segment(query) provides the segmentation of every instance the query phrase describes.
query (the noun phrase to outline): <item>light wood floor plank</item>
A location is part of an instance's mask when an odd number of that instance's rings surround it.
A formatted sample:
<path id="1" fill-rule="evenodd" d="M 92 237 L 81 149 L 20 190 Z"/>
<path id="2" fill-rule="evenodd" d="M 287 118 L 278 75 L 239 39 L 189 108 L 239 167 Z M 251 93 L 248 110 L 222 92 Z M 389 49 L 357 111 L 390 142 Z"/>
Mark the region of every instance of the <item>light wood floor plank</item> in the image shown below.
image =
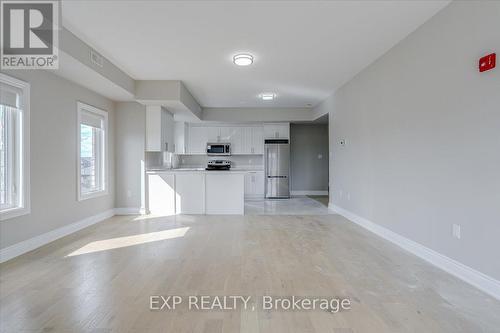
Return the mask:
<path id="1" fill-rule="evenodd" d="M 304 216 L 299 215 L 281 216 L 254 215 L 250 216 L 229 216 L 115 217 L 0 265 L 0 332 L 194 332 L 207 333 L 230 332 L 334 332 L 338 333 L 371 332 L 497 332 L 500 325 L 500 302 L 336 215 Z M 235 295 L 252 296 L 256 310 L 190 311 L 184 306 L 173 311 L 149 311 L 150 295 Z M 260 309 L 260 298 L 264 295 L 278 296 L 349 297 L 353 309 L 334 313 L 320 310 L 310 311 L 270 311 Z"/>

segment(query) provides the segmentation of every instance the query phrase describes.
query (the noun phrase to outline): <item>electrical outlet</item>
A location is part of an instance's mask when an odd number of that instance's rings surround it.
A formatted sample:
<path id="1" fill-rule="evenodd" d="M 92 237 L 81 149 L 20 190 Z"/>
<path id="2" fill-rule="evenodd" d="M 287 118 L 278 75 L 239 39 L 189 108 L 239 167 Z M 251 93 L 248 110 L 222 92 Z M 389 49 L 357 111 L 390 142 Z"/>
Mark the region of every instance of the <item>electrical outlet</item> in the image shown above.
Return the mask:
<path id="1" fill-rule="evenodd" d="M 453 224 L 452 233 L 453 237 L 457 239 L 461 239 L 461 226 L 457 224 Z"/>
<path id="2" fill-rule="evenodd" d="M 320 159 L 324 158 L 323 157 L 323 155 L 322 154 L 318 154 L 317 158 Z"/>

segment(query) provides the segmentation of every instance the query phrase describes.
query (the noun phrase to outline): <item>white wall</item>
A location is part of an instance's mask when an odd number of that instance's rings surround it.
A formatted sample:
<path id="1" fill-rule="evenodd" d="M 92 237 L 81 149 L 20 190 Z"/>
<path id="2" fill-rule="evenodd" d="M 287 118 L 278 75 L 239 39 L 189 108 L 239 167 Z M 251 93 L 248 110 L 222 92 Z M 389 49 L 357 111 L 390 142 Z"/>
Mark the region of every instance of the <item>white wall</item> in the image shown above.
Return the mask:
<path id="1" fill-rule="evenodd" d="M 290 129 L 290 151 L 291 191 L 328 191 L 328 144 L 328 125 L 296 124 L 291 124 Z"/>
<path id="2" fill-rule="evenodd" d="M 484 73 L 477 73 L 478 59 L 489 52 L 500 52 L 500 2 L 455 1 L 339 90 L 325 102 L 330 106 L 330 146 L 333 153 L 330 165 L 330 180 L 333 190 L 332 203 L 500 280 L 500 68 Z M 452 223 L 462 225 L 462 239 L 458 240 L 452 237 Z M 343 148 L 338 144 L 342 137 L 348 144 Z"/>
<path id="3" fill-rule="evenodd" d="M 145 106 L 135 102 L 122 102 L 116 104 L 116 133 L 115 137 L 116 145 L 116 207 L 137 209 L 144 208 L 144 204 L 143 191 L 140 190 L 144 185 L 145 142 L 145 134 L 146 128 L 145 121 L 146 113 Z"/>
<path id="4" fill-rule="evenodd" d="M 227 122 L 231 122 L 235 123 L 242 122 L 269 122 L 280 121 L 284 122 L 297 121 L 310 121 L 315 120 L 315 114 L 310 108 L 204 108 L 202 112 L 202 118 L 204 121 Z"/>
<path id="5" fill-rule="evenodd" d="M 30 111 L 31 123 L 30 133 L 31 193 L 31 214 L 7 220 L 0 221 L 0 249 L 17 243 L 78 221 L 105 211 L 114 208 L 114 121 L 115 115 L 113 102 L 97 94 L 59 77 L 47 71 L 34 71 L 15 70 L 1 72 L 31 83 Z M 77 100 L 108 111 L 109 115 L 109 195 L 77 202 L 77 125 L 76 121 L 77 109 Z"/>

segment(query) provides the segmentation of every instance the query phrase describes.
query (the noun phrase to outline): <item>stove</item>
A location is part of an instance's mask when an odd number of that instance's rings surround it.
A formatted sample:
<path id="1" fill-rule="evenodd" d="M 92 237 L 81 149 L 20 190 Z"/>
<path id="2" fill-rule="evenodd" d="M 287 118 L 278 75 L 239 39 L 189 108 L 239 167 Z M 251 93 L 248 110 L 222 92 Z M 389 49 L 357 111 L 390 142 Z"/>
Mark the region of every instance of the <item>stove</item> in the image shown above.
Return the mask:
<path id="1" fill-rule="evenodd" d="M 207 164 L 206 170 L 211 170 L 215 171 L 220 170 L 230 170 L 231 166 L 231 161 L 227 160 L 209 160 Z"/>

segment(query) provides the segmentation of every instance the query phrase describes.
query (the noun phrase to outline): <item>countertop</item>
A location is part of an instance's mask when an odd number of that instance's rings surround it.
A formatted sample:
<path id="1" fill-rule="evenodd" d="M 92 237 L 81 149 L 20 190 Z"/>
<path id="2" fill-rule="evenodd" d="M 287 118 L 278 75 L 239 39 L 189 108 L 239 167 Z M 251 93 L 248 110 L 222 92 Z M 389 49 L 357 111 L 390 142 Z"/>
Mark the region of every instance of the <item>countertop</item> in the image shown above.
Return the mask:
<path id="1" fill-rule="evenodd" d="M 234 174 L 238 173 L 243 174 L 251 172 L 263 172 L 263 169 L 258 169 L 236 168 L 232 168 L 229 170 L 205 170 L 205 168 L 184 168 L 164 169 L 160 168 L 156 169 L 155 168 L 146 170 L 146 173 L 150 174 L 163 173 L 168 173 L 187 172 L 212 173 L 230 173 Z"/>

